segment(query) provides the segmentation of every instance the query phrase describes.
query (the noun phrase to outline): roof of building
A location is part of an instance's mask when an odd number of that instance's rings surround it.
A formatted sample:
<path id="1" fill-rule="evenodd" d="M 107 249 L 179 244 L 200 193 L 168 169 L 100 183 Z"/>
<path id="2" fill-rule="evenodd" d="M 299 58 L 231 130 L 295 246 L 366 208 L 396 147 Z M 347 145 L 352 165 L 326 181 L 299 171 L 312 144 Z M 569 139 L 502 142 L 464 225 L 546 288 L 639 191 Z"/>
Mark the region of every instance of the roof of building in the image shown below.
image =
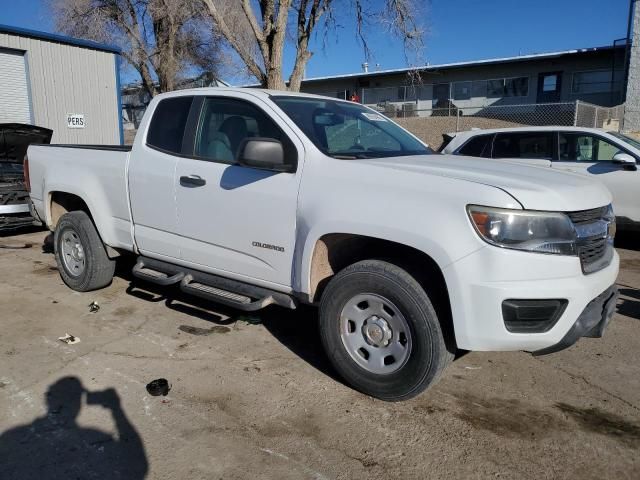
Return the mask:
<path id="1" fill-rule="evenodd" d="M 120 47 L 101 43 L 58 34 L 55 34 L 17 27 L 0 24 L 0 33 L 3 33 L 43 40 L 74 46 L 113 53 L 119 54 L 121 51 Z"/>
<path id="2" fill-rule="evenodd" d="M 357 78 L 395 74 L 400 74 L 418 70 L 424 72 L 466 67 L 504 63 L 520 62 L 525 61 L 550 59 L 568 55 L 572 55 L 612 50 L 616 48 L 624 48 L 624 45 L 616 46 L 604 46 L 551 52 L 530 54 L 515 56 L 449 63 L 400 68 L 396 69 L 380 70 L 374 70 L 374 71 L 306 78 L 302 81 L 305 83 L 338 79 Z"/>

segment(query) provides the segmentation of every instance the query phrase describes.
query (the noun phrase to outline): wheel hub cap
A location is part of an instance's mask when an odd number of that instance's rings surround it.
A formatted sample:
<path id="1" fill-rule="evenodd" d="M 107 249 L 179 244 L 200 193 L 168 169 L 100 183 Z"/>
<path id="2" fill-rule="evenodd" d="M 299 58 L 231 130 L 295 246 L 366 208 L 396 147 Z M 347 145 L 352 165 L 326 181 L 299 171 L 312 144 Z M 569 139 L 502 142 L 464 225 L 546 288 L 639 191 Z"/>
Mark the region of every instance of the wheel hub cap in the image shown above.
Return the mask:
<path id="1" fill-rule="evenodd" d="M 388 299 L 377 294 L 365 293 L 354 296 L 346 302 L 342 310 L 340 318 L 341 339 L 347 353 L 359 366 L 368 371 L 377 374 L 390 374 L 401 368 L 408 361 L 412 347 L 412 337 L 409 325 L 400 309 Z"/>
<path id="2" fill-rule="evenodd" d="M 82 247 L 80 244 L 76 243 L 77 244 L 73 245 L 71 253 L 72 257 L 75 261 L 81 261 L 84 257 L 84 255 Z"/>
<path id="3" fill-rule="evenodd" d="M 365 321 L 363 328 L 363 335 L 368 344 L 377 347 L 387 346 L 392 337 L 392 331 L 388 323 L 384 319 L 374 315 Z"/>
<path id="4" fill-rule="evenodd" d="M 73 276 L 79 276 L 85 271 L 86 262 L 84 250 L 79 237 L 75 231 L 71 230 L 67 230 L 62 233 L 61 240 L 59 247 L 61 250 L 61 256 L 66 272 Z"/>

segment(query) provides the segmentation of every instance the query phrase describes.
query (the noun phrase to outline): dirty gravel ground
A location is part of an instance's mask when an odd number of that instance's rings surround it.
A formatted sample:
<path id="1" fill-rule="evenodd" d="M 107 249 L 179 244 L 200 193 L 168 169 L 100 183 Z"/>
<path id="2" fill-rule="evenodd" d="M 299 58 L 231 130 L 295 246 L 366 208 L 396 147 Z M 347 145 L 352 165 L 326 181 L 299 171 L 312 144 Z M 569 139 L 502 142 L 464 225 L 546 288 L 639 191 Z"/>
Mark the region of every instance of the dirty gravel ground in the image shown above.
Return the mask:
<path id="1" fill-rule="evenodd" d="M 249 318 L 211 304 L 195 302 L 132 280 L 125 269 L 109 288 L 89 294 L 75 293 L 64 286 L 57 273 L 53 256 L 42 251 L 44 231 L 11 237 L 0 237 L 0 246 L 32 244 L 31 248 L 0 250 L 0 479 L 8 478 L 7 463 L 18 469 L 19 478 L 56 478 L 53 472 L 64 472 L 64 478 L 240 479 L 427 478 L 640 478 L 640 251 L 620 249 L 623 268 L 619 280 L 622 294 L 618 311 L 603 339 L 585 339 L 569 350 L 539 359 L 524 353 L 469 353 L 456 360 L 436 387 L 409 402 L 391 404 L 368 398 L 350 389 L 335 378 L 319 346 L 313 309 L 290 312 L 274 308 Z M 158 377 L 167 378 L 173 387 L 167 397 L 151 397 L 144 385 Z M 72 346 L 56 340 L 67 332 L 82 339 Z M 622 246 L 640 248 L 640 238 L 632 237 Z M 89 313 L 88 305 L 95 300 L 101 307 L 98 312 Z"/>

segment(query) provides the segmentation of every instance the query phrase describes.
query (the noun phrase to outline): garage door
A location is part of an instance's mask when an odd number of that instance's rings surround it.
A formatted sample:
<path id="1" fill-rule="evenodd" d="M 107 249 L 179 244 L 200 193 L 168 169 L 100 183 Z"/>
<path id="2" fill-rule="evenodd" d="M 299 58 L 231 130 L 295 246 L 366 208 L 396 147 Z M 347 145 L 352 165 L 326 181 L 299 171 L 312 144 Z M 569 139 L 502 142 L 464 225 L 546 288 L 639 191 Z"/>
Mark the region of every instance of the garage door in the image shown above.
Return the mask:
<path id="1" fill-rule="evenodd" d="M 0 50 L 0 123 L 31 123 L 31 115 L 28 90 L 25 59 L 23 54 Z"/>

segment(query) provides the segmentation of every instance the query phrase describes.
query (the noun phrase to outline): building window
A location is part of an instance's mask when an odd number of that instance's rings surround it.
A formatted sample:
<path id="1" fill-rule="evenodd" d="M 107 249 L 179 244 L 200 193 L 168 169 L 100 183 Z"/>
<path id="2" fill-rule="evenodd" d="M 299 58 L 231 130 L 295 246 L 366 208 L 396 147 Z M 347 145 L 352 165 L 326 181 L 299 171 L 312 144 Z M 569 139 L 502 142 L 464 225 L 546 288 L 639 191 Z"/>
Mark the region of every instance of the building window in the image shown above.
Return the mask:
<path id="1" fill-rule="evenodd" d="M 505 96 L 509 97 L 528 96 L 529 81 L 528 77 L 519 77 L 513 78 L 505 79 Z"/>
<path id="2" fill-rule="evenodd" d="M 493 79 L 487 81 L 487 85 L 486 96 L 489 98 L 493 98 L 514 97 L 527 96 L 529 87 L 529 77 L 513 77 L 515 78 Z"/>
<path id="3" fill-rule="evenodd" d="M 598 93 L 616 91 L 620 90 L 620 82 L 623 71 L 614 71 L 613 84 L 612 83 L 612 70 L 598 70 L 596 71 L 591 71 L 577 72 L 573 74 L 572 93 L 581 94 Z"/>
<path id="4" fill-rule="evenodd" d="M 486 97 L 487 95 L 488 82 L 485 80 L 481 80 L 477 81 L 473 81 L 472 88 L 472 97 Z"/>
<path id="5" fill-rule="evenodd" d="M 453 100 L 467 100 L 471 98 L 471 94 L 472 82 L 470 81 L 463 82 L 457 82 L 453 84 Z"/>
<path id="6" fill-rule="evenodd" d="M 493 80 L 487 80 L 487 91 L 486 96 L 489 98 L 500 98 L 504 96 L 504 79 L 497 79 Z"/>
<path id="7" fill-rule="evenodd" d="M 547 75 L 543 77 L 543 86 L 542 88 L 543 92 L 555 92 L 557 89 L 558 76 L 557 74 L 553 74 L 551 75 Z"/>

